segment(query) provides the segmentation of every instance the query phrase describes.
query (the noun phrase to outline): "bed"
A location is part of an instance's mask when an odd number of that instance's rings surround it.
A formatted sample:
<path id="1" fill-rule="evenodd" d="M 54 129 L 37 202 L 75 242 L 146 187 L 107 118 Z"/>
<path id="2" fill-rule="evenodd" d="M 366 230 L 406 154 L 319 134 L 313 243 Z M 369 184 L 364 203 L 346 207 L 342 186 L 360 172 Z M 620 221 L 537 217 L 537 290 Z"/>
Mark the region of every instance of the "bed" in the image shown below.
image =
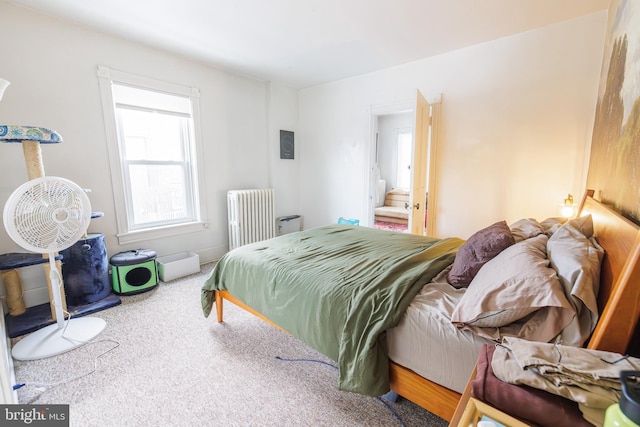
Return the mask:
<path id="1" fill-rule="evenodd" d="M 445 419 L 451 420 L 459 402 L 468 392 L 464 385 L 472 371 L 480 346 L 500 335 L 500 328 L 484 325 L 480 328 L 472 322 L 452 322 L 451 315 L 466 293 L 472 296 L 473 286 L 454 288 L 448 283 L 458 257 L 473 239 L 434 239 L 385 231 L 339 225 L 333 225 L 287 235 L 239 248 L 223 256 L 202 288 L 203 313 L 208 316 L 215 305 L 218 321 L 223 322 L 223 300 L 227 300 L 292 334 L 339 363 L 339 389 L 377 396 L 391 390 Z M 577 300 L 568 294 L 565 302 L 543 302 L 548 309 L 531 311 L 515 322 L 504 325 L 506 330 L 533 330 L 538 338 L 566 332 L 569 339 L 578 336 L 589 347 L 624 353 L 628 346 L 640 313 L 640 267 L 638 261 L 640 242 L 638 227 L 588 195 L 583 198 L 580 212 L 592 221 L 595 249 L 588 249 L 589 257 L 599 258 L 593 301 L 580 292 L 580 315 L 566 316 Z M 431 346 L 419 347 L 415 329 L 419 318 L 428 321 Z M 356 252 L 355 257 L 345 262 L 337 235 L 344 235 Z M 521 243 L 534 240 L 525 227 L 512 234 L 521 239 L 507 247 L 522 247 Z M 413 354 L 431 361 L 432 371 L 426 371 L 404 356 Z M 540 328 L 522 327 L 541 320 L 539 311 L 543 311 L 556 320 Z M 474 279 L 492 274 L 487 260 L 475 273 Z M 418 306 L 433 302 L 435 314 L 426 314 Z M 440 335 L 440 327 L 452 330 L 457 339 Z M 587 268 L 588 274 L 575 270 L 568 276 L 586 277 L 595 273 Z M 348 288 L 357 289 L 356 294 L 340 295 L 336 298 L 331 293 L 345 293 Z M 308 259 L 317 259 L 321 262 L 308 267 Z M 436 313 L 448 304 L 445 316 Z M 266 260 L 271 267 L 255 266 Z M 337 323 L 329 323 L 327 319 L 338 319 Z M 282 254 L 294 255 L 292 260 Z"/>

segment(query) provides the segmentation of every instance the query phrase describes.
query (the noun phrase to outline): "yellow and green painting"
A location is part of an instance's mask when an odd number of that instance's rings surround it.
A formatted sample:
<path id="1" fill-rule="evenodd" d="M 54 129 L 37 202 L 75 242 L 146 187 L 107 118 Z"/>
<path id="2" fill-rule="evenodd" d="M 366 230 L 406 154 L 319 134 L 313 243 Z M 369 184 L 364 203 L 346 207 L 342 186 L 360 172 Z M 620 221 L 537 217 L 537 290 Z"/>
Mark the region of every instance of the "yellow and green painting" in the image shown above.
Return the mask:
<path id="1" fill-rule="evenodd" d="M 602 201 L 614 205 L 617 210 L 636 223 L 640 223 L 640 0 L 613 0 L 609 11 L 608 26 L 594 126 L 587 187 L 595 190 L 595 196 Z"/>

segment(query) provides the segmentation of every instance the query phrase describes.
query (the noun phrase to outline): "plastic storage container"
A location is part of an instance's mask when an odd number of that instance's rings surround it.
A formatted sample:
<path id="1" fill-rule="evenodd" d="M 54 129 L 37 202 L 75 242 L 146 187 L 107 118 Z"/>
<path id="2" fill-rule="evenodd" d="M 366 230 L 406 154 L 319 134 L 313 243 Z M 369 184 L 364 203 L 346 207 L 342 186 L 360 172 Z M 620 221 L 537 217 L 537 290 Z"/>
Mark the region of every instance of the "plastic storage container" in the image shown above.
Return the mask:
<path id="1" fill-rule="evenodd" d="M 199 254 L 190 252 L 183 252 L 175 254 L 157 258 L 159 276 L 161 281 L 166 282 L 192 274 L 200 272 Z"/>

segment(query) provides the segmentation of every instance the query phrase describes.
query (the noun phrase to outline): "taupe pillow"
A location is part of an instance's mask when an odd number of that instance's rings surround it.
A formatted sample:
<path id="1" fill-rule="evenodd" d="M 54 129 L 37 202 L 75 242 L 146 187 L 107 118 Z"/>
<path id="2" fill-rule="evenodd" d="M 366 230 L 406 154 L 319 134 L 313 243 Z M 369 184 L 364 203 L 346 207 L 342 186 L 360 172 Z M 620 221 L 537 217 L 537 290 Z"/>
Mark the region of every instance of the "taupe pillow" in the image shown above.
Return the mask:
<path id="1" fill-rule="evenodd" d="M 455 287 L 460 288 L 468 286 L 482 266 L 487 262 L 492 259 L 505 249 L 515 243 L 512 233 L 505 221 L 500 221 L 476 232 L 459 248 L 448 276 L 449 283 Z"/>
<path id="2" fill-rule="evenodd" d="M 584 235 L 584 237 L 589 238 L 593 236 L 594 232 L 592 216 L 590 214 L 568 220 L 565 226 L 568 227 L 572 227 Z"/>
<path id="3" fill-rule="evenodd" d="M 567 299 L 554 269 L 550 267 L 546 254 L 546 246 L 548 238 L 544 233 L 518 243 L 506 249 L 482 267 L 462 297 L 452 315 L 452 321 L 458 328 L 471 330 L 478 334 L 497 340 L 504 334 L 545 342 L 557 335 L 572 319 L 575 314 L 572 306 Z"/>
<path id="4" fill-rule="evenodd" d="M 539 222 L 544 229 L 548 237 L 554 234 L 562 224 L 564 224 L 567 220 L 566 218 L 556 217 L 551 217 Z"/>
<path id="5" fill-rule="evenodd" d="M 538 235 L 545 233 L 545 230 L 540 223 L 539 223 L 534 219 L 522 219 L 510 225 L 510 228 L 513 236 L 516 243 Z"/>
<path id="6" fill-rule="evenodd" d="M 562 340 L 564 344 L 578 346 L 582 346 L 591 334 L 596 325 L 598 318 L 597 296 L 599 291 L 600 269 L 604 251 L 591 235 L 593 234 L 593 223 L 590 215 L 568 221 L 563 225 L 552 235 L 547 244 L 547 251 L 551 266 L 557 273 L 567 298 L 575 308 L 577 315 L 571 323 L 562 332 Z"/>

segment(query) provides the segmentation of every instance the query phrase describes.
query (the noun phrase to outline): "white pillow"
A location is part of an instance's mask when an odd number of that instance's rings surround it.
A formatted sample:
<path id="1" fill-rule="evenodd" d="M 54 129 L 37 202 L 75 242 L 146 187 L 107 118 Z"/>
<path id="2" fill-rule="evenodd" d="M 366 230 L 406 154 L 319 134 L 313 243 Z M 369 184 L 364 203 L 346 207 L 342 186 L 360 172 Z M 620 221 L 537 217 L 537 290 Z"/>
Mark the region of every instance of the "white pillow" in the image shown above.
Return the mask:
<path id="1" fill-rule="evenodd" d="M 544 233 L 518 243 L 507 248 L 481 268 L 474 278 L 452 314 L 452 321 L 458 328 L 471 330 L 476 333 L 491 339 L 498 339 L 506 335 L 527 339 L 546 342 L 554 338 L 572 319 L 574 315 L 573 309 L 566 297 L 555 271 L 549 267 L 549 262 L 546 256 L 546 245 L 548 238 Z"/>

